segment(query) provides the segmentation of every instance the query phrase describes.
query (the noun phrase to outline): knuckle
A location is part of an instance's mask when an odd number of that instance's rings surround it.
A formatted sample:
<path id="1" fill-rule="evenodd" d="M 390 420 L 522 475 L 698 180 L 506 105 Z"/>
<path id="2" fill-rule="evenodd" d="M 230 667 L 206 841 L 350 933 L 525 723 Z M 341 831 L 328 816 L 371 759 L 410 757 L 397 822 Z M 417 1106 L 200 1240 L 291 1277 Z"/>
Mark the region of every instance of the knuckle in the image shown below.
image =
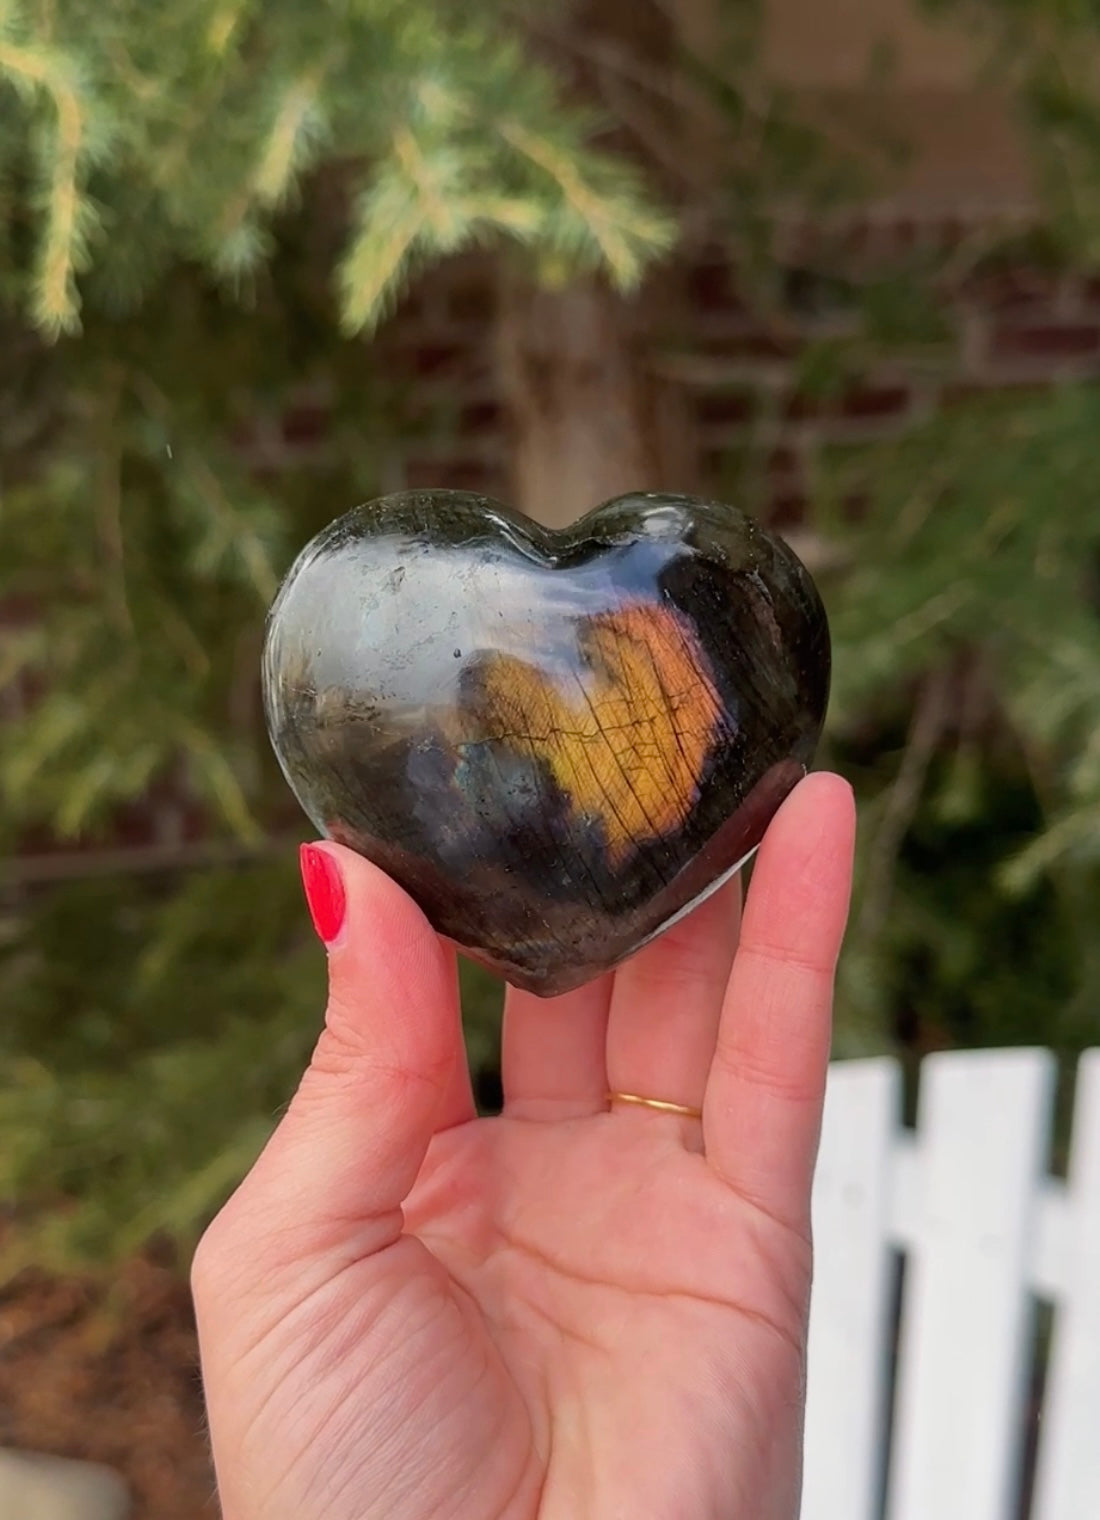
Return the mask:
<path id="1" fill-rule="evenodd" d="M 363 1009 L 335 994 L 330 998 L 324 1024 L 299 1092 L 299 1099 L 321 1098 L 339 1088 L 376 1088 L 399 1097 L 417 1089 L 442 1090 L 450 1077 L 455 1053 L 447 1041 L 418 1041 L 400 1014 L 386 1024 L 364 1019 Z"/>

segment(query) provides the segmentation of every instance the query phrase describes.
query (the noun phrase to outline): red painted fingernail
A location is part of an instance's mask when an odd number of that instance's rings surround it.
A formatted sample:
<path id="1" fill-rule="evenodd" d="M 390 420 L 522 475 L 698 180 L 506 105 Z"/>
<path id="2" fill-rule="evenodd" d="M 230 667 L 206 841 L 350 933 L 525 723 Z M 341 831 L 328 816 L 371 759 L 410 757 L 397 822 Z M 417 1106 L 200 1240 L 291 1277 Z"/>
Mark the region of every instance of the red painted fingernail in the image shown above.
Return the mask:
<path id="1" fill-rule="evenodd" d="M 331 944 L 338 936 L 344 921 L 346 910 L 346 896 L 340 870 L 334 858 L 325 850 L 311 844 L 303 844 L 300 848 L 300 867 L 307 904 L 316 932 L 326 945 Z"/>

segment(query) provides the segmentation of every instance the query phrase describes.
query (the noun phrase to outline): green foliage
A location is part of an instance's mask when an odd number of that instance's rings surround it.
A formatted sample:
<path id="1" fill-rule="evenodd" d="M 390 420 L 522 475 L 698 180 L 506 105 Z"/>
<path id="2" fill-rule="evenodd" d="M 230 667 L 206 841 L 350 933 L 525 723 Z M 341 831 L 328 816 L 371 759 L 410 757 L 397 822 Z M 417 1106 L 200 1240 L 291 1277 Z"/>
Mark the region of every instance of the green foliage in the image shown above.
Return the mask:
<path id="1" fill-rule="evenodd" d="M 349 333 L 375 325 L 407 279 L 432 260 L 487 239 L 515 241 L 566 270 L 603 269 L 624 290 L 636 285 L 646 260 L 670 245 L 676 226 L 650 201 L 636 175 L 589 146 L 598 123 L 581 110 L 565 110 L 556 81 L 522 52 L 513 8 L 496 4 L 447 8 L 425 0 L 327 0 L 305 7 L 292 0 L 190 0 L 151 12 L 144 0 L 51 0 L 27 7 L 0 0 L 0 77 L 9 99 L 0 145 L 5 224 L 32 224 L 33 253 L 10 236 L 0 284 L 25 300 L 38 327 L 51 334 L 78 330 L 83 295 L 117 309 L 149 295 L 181 254 L 196 259 L 233 290 L 245 289 L 273 249 L 273 215 L 300 195 L 305 177 L 323 164 L 350 207 L 339 271 L 342 323 Z"/>
<path id="2" fill-rule="evenodd" d="M 397 415 L 395 394 L 355 331 L 376 324 L 404 283 L 460 247 L 487 242 L 516 248 L 555 280 L 597 267 L 626 289 L 676 234 L 638 168 L 601 146 L 602 125 L 522 50 L 523 7 L 491 3 L 445 9 L 424 0 L 194 1 L 154 9 L 136 0 L 0 0 L 0 456 L 0 697 L 5 715 L 0 770 L 0 1194 L 15 1210 L 19 1249 L 59 1257 L 120 1254 L 158 1230 L 189 1240 L 254 1154 L 291 1093 L 318 1030 L 324 960 L 305 923 L 292 851 L 305 828 L 268 751 L 255 690 L 263 611 L 296 548 L 336 513 L 384 488 Z M 836 690 L 825 754 L 856 781 L 862 816 L 858 887 L 839 1010 L 841 1050 L 1036 1040 L 1070 1052 L 1100 1038 L 1100 486 L 1100 391 L 1091 386 L 957 410 L 890 448 L 853 448 L 824 459 L 810 523 L 836 567 L 821 574 L 836 637 Z M 729 69 L 694 60 L 685 72 L 732 124 L 724 173 L 733 233 L 762 311 L 797 303 L 771 238 L 769 196 L 834 201 L 853 176 L 752 80 L 746 4 L 732 4 L 741 50 Z M 865 278 L 826 260 L 798 278 L 851 316 L 851 334 L 814 348 L 798 377 L 805 392 L 827 401 L 884 354 L 935 368 L 947 355 L 938 266 L 920 262 Z M 1056 43 L 1098 18 L 1044 2 L 972 6 L 1021 73 L 1041 152 L 1061 153 L 1087 251 L 1100 223 L 1088 189 L 1100 152 L 1082 127 L 1068 159 L 1057 138 L 1074 114 L 1032 89 Z M 303 386 L 332 402 L 325 449 L 309 459 L 255 448 Z M 187 801 L 178 834 L 120 861 L 109 849 L 120 820 L 148 794 Z M 491 1102 L 500 987 L 463 968 L 470 1060 Z M 1061 192 L 1040 238 L 1057 255 L 1067 244 Z M 79 841 L 83 865 L 42 846 Z M 737 493 L 750 500 L 748 450 Z"/>
<path id="3" fill-rule="evenodd" d="M 187 1240 L 246 1165 L 290 1095 L 315 1039 L 324 996 L 324 960 L 304 917 L 293 846 L 306 829 L 271 756 L 258 708 L 257 671 L 264 613 L 276 584 L 302 542 L 339 510 L 378 491 L 390 424 L 386 400 L 363 366 L 363 345 L 342 339 L 322 288 L 323 255 L 310 240 L 310 207 L 283 226 L 282 247 L 246 314 L 187 267 L 172 273 L 157 320 L 91 313 L 80 341 L 28 349 L 25 366 L 0 393 L 0 418 L 9 476 L 0 513 L 0 603 L 25 614 L 0 636 L 1 686 L 35 694 L 7 716 L 0 754 L 0 847 L 11 867 L 0 879 L 0 1197 L 18 1201 L 17 1249 L 57 1260 L 120 1253 L 159 1229 Z M 322 378 L 335 392 L 326 456 L 264 476 L 232 439 L 245 423 L 262 426 L 302 384 Z M 184 798 L 202 825 L 201 843 L 154 847 L 118 864 L 112 843 L 120 811 L 148 794 Z M 493 1067 L 497 994 L 483 977 L 466 975 L 474 1071 Z M 82 844 L 88 862 L 55 879 L 32 841 L 46 836 Z"/>
<path id="4" fill-rule="evenodd" d="M 17 1200 L 22 1228 L 0 1253 L 0 1265 L 13 1269 L 27 1256 L 59 1262 L 127 1253 L 162 1231 L 187 1245 L 254 1158 L 294 1088 L 317 1037 L 324 1000 L 324 956 L 305 918 L 293 850 L 284 846 L 224 867 L 79 880 L 30 898 L 0 947 L 0 977 L 8 1015 L 0 1029 L 0 1197 Z M 472 967 L 463 967 L 463 1000 L 469 1023 L 468 1049 L 474 1081 L 495 1070 L 500 991 L 494 979 Z"/>
<path id="5" fill-rule="evenodd" d="M 2 1048 L 9 1072 L 0 1092 L 0 1192 L 20 1199 L 24 1211 L 44 1210 L 37 1250 L 98 1255 L 137 1248 L 158 1230 L 186 1237 L 252 1160 L 275 1114 L 290 1094 L 318 1030 L 322 973 L 319 949 L 304 933 L 292 859 L 232 871 L 202 872 L 180 884 L 128 879 L 83 883 L 34 904 L 35 937 L 17 939 L 0 961 L 0 974 L 18 1019 L 4 1031 Z M 95 1199 L 94 1208 L 56 1210 L 58 1199 Z"/>
<path id="6" fill-rule="evenodd" d="M 844 985 L 853 1039 L 877 1029 L 915 996 L 939 1005 L 920 1020 L 926 1028 L 951 1025 L 948 1007 L 969 1003 L 966 1042 L 1026 1038 L 1071 1046 L 1100 1038 L 1100 963 L 1094 931 L 1100 884 L 1100 388 L 1082 386 L 1038 400 L 1006 398 L 945 415 L 891 446 L 847 456 L 821 485 L 821 508 L 869 487 L 871 507 L 855 527 L 833 527 L 848 556 L 832 595 L 836 669 L 832 715 L 834 738 L 866 795 L 865 842 Z M 912 960 L 918 950 L 934 968 L 917 975 Z M 868 751 L 868 724 L 878 736 Z"/>

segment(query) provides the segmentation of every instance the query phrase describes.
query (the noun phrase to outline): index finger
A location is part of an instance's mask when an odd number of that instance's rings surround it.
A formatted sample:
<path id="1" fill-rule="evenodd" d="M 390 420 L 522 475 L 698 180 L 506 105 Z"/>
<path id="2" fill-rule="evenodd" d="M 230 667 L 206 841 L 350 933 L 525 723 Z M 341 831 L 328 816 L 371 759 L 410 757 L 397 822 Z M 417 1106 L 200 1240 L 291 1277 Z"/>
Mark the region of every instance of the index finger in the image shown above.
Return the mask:
<path id="1" fill-rule="evenodd" d="M 773 1217 L 800 1230 L 806 1228 L 819 1133 L 830 1044 L 834 976 L 849 906 L 856 815 L 850 786 L 838 776 L 820 772 L 806 778 L 785 801 L 769 827 L 754 868 L 739 945 L 727 991 L 704 1106 L 704 1147 L 709 1162 L 731 1187 Z"/>

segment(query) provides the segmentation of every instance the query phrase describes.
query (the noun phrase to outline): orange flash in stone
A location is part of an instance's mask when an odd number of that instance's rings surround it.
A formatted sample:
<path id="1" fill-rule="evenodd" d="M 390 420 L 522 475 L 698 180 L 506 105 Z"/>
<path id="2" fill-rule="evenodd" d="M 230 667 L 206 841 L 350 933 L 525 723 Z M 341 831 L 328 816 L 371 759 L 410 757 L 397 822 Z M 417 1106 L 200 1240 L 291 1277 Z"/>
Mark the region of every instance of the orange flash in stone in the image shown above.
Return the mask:
<path id="1" fill-rule="evenodd" d="M 489 737 L 504 741 L 512 750 L 546 764 L 577 814 L 601 823 L 611 864 L 618 864 L 636 841 L 667 835 L 683 823 L 695 800 L 702 771 L 721 718 L 722 705 L 702 650 L 687 619 L 671 607 L 634 604 L 584 620 L 578 641 L 587 669 L 577 675 L 574 690 L 551 683 L 544 672 L 512 655 L 490 655 L 484 673 L 482 717 Z"/>

